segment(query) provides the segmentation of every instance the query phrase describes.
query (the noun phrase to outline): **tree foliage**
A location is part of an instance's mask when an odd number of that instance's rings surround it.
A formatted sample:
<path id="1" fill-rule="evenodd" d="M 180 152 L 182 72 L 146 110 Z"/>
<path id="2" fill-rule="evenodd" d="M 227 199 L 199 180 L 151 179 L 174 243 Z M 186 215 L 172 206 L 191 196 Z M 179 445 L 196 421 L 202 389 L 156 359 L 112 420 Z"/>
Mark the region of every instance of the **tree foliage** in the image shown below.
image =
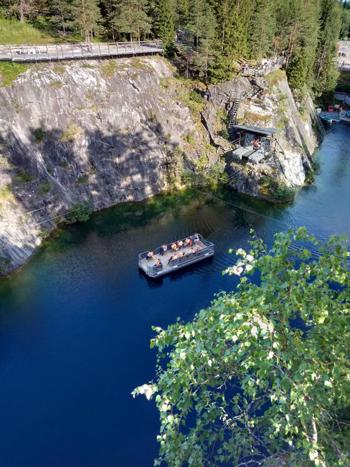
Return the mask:
<path id="1" fill-rule="evenodd" d="M 93 37 L 97 35 L 99 31 L 100 21 L 101 18 L 97 0 L 74 0 L 72 4 L 74 21 L 73 22 L 76 27 L 87 42 L 91 41 Z"/>
<path id="2" fill-rule="evenodd" d="M 154 397 L 160 416 L 160 454 L 157 466 L 162 462 L 170 466 L 196 466 L 233 465 L 254 459 L 261 462 L 283 456 L 290 466 L 347 466 L 350 456 L 350 274 L 348 268 L 349 254 L 343 239 L 333 238 L 323 247 L 303 229 L 277 234 L 272 248 L 268 249 L 262 241 L 256 239 L 251 242 L 251 251 L 238 250 L 239 261 L 227 273 L 242 275 L 236 292 L 218 294 L 210 307 L 198 313 L 192 321 L 187 323 L 178 322 L 166 329 L 154 328 L 157 334 L 150 344 L 158 350 L 157 376 L 154 381 L 137 388 L 133 394 L 143 394 L 149 399 Z M 312 254 L 316 250 L 321 254 Z"/>
<path id="3" fill-rule="evenodd" d="M 16 16 L 19 20 L 49 25 L 55 34 L 79 34 L 87 41 L 98 35 L 108 40 L 140 39 L 150 37 L 160 38 L 164 43 L 166 50 L 173 53 L 176 48 L 176 38 L 185 32 L 187 46 L 193 57 L 192 69 L 198 77 L 214 81 L 228 79 L 236 71 L 238 58 L 257 60 L 270 56 L 285 54 L 287 72 L 292 86 L 298 90 L 308 85 L 318 93 L 330 90 L 334 86 L 337 75 L 334 62 L 336 43 L 340 35 L 347 38 L 350 24 L 349 3 L 335 0 L 155 0 L 0 0 L 0 9 L 10 16 Z"/>
<path id="4" fill-rule="evenodd" d="M 112 20 L 117 31 L 121 33 L 130 34 L 130 38 L 133 39 L 140 40 L 142 34 L 146 34 L 150 32 L 151 28 L 151 21 L 146 11 L 147 8 L 147 4 L 146 0 L 120 0 L 116 9 L 115 14 Z"/>

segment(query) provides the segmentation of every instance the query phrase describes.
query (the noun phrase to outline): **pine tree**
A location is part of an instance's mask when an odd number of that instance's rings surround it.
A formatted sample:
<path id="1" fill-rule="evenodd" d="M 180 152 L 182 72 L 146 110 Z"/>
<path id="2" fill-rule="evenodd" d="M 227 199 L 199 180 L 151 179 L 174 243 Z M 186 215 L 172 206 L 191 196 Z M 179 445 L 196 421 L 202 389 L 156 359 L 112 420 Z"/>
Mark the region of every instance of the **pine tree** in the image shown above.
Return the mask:
<path id="1" fill-rule="evenodd" d="M 198 55 L 196 61 L 197 66 L 199 70 L 199 75 L 207 84 L 208 80 L 209 67 L 211 67 L 212 59 L 214 51 L 214 47 L 216 36 L 216 20 L 212 9 L 208 4 L 206 11 L 206 15 L 201 17 L 201 22 L 202 23 L 198 24 L 200 37 L 198 51 Z"/>
<path id="2" fill-rule="evenodd" d="M 33 15 L 35 18 L 36 5 L 35 0 L 10 0 L 3 5 L 8 9 L 8 13 L 17 17 L 22 23 L 29 19 L 33 19 Z"/>
<path id="3" fill-rule="evenodd" d="M 75 20 L 74 22 L 76 27 L 84 38 L 86 42 L 90 42 L 94 36 L 98 35 L 99 29 L 99 25 L 101 18 L 100 10 L 99 9 L 97 0 L 76 0 L 73 4 L 73 8 Z"/>
<path id="4" fill-rule="evenodd" d="M 155 0 L 153 6 L 153 30 L 156 36 L 161 39 L 165 48 L 169 50 L 173 47 L 175 35 L 175 6 L 173 0 Z"/>
<path id="5" fill-rule="evenodd" d="M 315 64 L 316 86 L 316 91 L 320 93 L 334 89 L 338 75 L 336 64 L 334 58 L 336 54 L 336 44 L 340 34 L 341 22 L 341 6 L 337 0 L 321 0 L 321 32 L 319 37 L 317 58 Z"/>
<path id="6" fill-rule="evenodd" d="M 55 31 L 60 31 L 64 34 L 73 27 L 74 23 L 74 7 L 71 1 L 65 0 L 51 0 L 48 4 L 48 13 L 49 21 Z"/>
<path id="7" fill-rule="evenodd" d="M 177 23 L 176 23 L 178 27 L 183 28 L 188 22 L 189 18 L 190 4 L 190 0 L 175 0 L 175 12 Z"/>
<path id="8" fill-rule="evenodd" d="M 282 0 L 277 11 L 277 41 L 279 52 L 284 50 L 286 55 L 286 66 L 288 77 L 293 88 L 302 89 L 305 85 L 312 86 L 314 78 L 313 73 L 313 69 L 316 53 L 318 33 L 319 31 L 319 0 L 288 0 L 285 2 Z"/>
<path id="9" fill-rule="evenodd" d="M 349 3 L 349 8 L 343 7 L 342 16 L 342 20 L 340 36 L 343 39 L 348 39 L 350 35 L 350 5 Z"/>
<path id="10" fill-rule="evenodd" d="M 113 19 L 114 19 L 116 10 L 120 0 L 100 0 L 100 6 L 102 18 L 102 22 L 101 23 L 103 31 L 103 35 L 107 38 L 111 38 L 114 42 L 118 35 Z"/>
<path id="11" fill-rule="evenodd" d="M 147 13 L 147 0 L 121 0 L 116 10 L 112 21 L 118 33 L 130 34 L 130 40 L 137 39 L 135 40 L 140 40 L 141 36 L 151 32 L 151 20 Z"/>
<path id="12" fill-rule="evenodd" d="M 255 0 L 253 13 L 249 23 L 249 56 L 256 59 L 260 59 L 267 56 L 270 52 L 273 44 L 273 39 L 276 32 L 276 12 L 274 0 Z"/>
<path id="13" fill-rule="evenodd" d="M 188 20 L 187 27 L 193 34 L 194 38 L 194 45 L 198 50 L 200 39 L 205 32 L 206 10 L 206 0 L 191 0 L 189 8 L 189 16 Z"/>

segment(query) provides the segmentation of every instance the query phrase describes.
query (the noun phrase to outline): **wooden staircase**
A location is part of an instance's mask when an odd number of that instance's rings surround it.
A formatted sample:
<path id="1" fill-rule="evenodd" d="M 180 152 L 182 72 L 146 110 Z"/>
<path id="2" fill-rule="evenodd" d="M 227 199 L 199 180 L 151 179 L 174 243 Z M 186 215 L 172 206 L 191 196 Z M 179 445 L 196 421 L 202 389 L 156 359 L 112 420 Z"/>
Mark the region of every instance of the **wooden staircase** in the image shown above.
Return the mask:
<path id="1" fill-rule="evenodd" d="M 240 103 L 242 99 L 243 95 L 239 95 L 234 98 L 233 102 L 229 111 L 229 122 L 228 129 L 231 140 L 234 136 L 234 127 L 237 123 L 237 115 Z"/>

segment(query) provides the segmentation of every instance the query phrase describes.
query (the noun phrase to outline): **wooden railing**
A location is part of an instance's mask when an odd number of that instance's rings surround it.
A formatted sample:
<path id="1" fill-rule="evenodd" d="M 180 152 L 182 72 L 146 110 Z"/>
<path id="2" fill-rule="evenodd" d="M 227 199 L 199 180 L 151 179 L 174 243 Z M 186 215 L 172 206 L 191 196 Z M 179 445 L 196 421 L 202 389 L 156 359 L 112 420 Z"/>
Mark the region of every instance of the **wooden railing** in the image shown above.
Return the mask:
<path id="1" fill-rule="evenodd" d="M 141 55 L 158 54 L 163 52 L 162 42 L 158 40 L 152 41 L 125 42 L 103 43 L 73 43 L 59 44 L 37 45 L 33 46 L 27 45 L 0 45 L 0 61 L 25 62 L 29 62 L 52 61 L 111 57 L 130 56 Z"/>

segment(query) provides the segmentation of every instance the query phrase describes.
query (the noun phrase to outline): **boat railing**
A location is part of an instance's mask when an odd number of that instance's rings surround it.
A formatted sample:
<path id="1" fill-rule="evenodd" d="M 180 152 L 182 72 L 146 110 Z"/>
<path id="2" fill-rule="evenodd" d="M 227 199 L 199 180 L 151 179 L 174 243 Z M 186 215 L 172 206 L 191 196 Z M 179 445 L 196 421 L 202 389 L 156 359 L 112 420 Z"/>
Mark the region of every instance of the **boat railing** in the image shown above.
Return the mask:
<path id="1" fill-rule="evenodd" d="M 197 237 L 203 244 L 208 245 L 212 245 L 209 241 L 205 240 L 201 234 L 196 233 L 188 237 L 194 239 L 194 237 Z M 162 254 L 163 250 L 162 249 L 162 245 L 154 250 L 153 249 L 153 253 L 157 255 Z M 146 251 L 139 254 L 139 259 L 146 259 L 149 252 L 150 251 Z M 167 250 L 170 250 L 173 243 L 177 243 L 178 241 L 174 241 L 163 245 L 167 247 Z M 184 243 L 187 237 L 186 237 L 180 240 Z"/>
<path id="2" fill-rule="evenodd" d="M 193 260 L 194 258 L 198 258 L 204 256 L 208 253 L 213 253 L 214 245 L 209 242 L 205 240 L 201 239 L 203 244 L 207 245 L 205 248 L 201 248 L 200 250 L 189 253 L 174 260 L 170 261 L 165 267 L 162 265 L 156 266 L 158 265 L 147 265 L 147 271 L 150 276 L 151 275 L 160 271 L 167 267 L 171 269 L 171 268 Z"/>

